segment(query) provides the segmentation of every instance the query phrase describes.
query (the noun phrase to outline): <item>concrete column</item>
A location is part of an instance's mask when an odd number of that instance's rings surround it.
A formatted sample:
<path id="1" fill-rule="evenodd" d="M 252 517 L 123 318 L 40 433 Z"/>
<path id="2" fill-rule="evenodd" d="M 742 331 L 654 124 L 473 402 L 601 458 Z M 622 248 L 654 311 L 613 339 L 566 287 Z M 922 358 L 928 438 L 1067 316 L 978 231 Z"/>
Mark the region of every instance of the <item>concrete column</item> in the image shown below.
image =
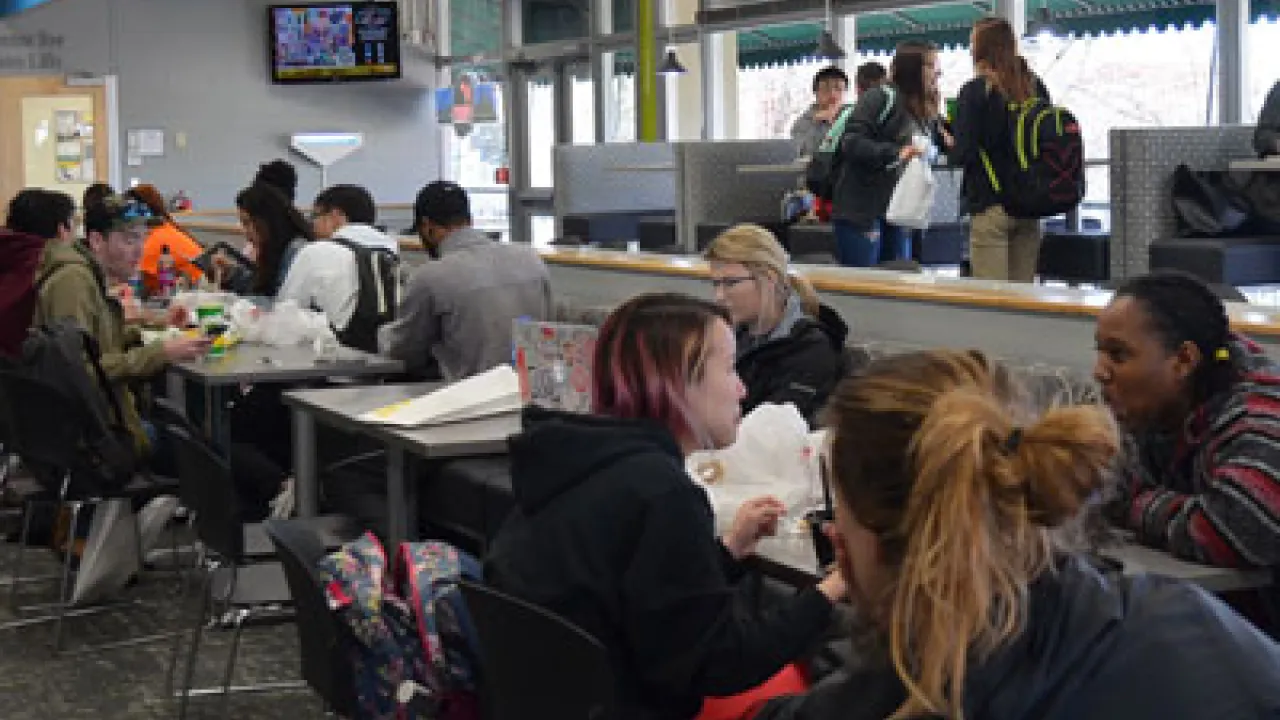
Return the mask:
<path id="1" fill-rule="evenodd" d="M 700 45 L 702 70 L 701 84 L 703 113 L 702 126 L 702 138 L 710 140 L 736 139 L 737 135 L 738 81 L 739 70 L 737 66 L 737 32 L 721 33 L 707 33 L 702 36 Z"/>
<path id="2" fill-rule="evenodd" d="M 832 20 L 832 30 L 833 36 L 837 43 L 846 53 L 846 58 L 837 64 L 850 76 L 851 85 L 858 64 L 857 53 L 857 46 L 856 15 L 835 15 Z"/>
<path id="3" fill-rule="evenodd" d="M 1245 107 L 1249 94 L 1248 88 L 1247 41 L 1249 28 L 1250 6 L 1249 0 L 1216 0 L 1216 24 L 1218 36 L 1216 45 L 1218 77 L 1218 122 L 1223 125 L 1244 123 Z"/>
<path id="4" fill-rule="evenodd" d="M 995 0 L 993 7 L 994 14 L 1008 21 L 1019 37 L 1025 35 L 1028 25 L 1027 5 L 1026 0 Z"/>

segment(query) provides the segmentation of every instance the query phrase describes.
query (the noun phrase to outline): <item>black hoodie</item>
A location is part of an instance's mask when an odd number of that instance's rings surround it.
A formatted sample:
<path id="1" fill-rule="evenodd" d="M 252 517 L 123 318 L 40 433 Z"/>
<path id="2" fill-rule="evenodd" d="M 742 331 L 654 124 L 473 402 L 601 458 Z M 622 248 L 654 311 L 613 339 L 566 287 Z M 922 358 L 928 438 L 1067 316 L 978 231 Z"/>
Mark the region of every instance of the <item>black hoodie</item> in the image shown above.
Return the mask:
<path id="1" fill-rule="evenodd" d="M 848 326 L 836 311 L 823 304 L 816 319 L 804 315 L 795 322 L 785 336 L 767 340 L 743 352 L 736 362 L 736 368 L 747 392 L 742 404 L 744 415 L 763 403 L 793 403 L 804 417 L 812 423 L 831 393 L 847 371 L 843 347 L 849 332 Z M 744 331 L 739 331 L 739 344 L 746 342 Z"/>
<path id="2" fill-rule="evenodd" d="M 487 582 L 498 589 L 557 613 L 598 639 L 610 653 L 621 719 L 684 720 L 696 716 L 704 696 L 729 696 L 759 685 L 822 638 L 832 606 L 816 588 L 807 589 L 767 613 L 749 615 L 738 603 L 731 583 L 742 571 L 715 537 L 712 511 L 704 493 L 691 482 L 683 468 L 681 452 L 670 433 L 656 424 L 527 409 L 524 432 L 511 440 L 512 480 L 517 506 L 492 545 L 485 569 Z"/>
<path id="3" fill-rule="evenodd" d="M 1147 575 L 1130 578 L 1104 576 L 1079 558 L 1064 559 L 1058 573 L 1047 575 L 1034 583 L 1029 594 L 1030 612 L 1024 632 L 988 660 L 972 662 L 965 684 L 964 711 L 968 720 L 1078 720 L 1091 719 L 1156 720 L 1250 720 L 1280 717 L 1280 647 L 1221 602 L 1192 584 Z M 906 700 L 904 687 L 887 663 L 852 675 L 835 676 L 803 697 L 776 700 L 754 716 L 753 720 L 884 720 Z"/>

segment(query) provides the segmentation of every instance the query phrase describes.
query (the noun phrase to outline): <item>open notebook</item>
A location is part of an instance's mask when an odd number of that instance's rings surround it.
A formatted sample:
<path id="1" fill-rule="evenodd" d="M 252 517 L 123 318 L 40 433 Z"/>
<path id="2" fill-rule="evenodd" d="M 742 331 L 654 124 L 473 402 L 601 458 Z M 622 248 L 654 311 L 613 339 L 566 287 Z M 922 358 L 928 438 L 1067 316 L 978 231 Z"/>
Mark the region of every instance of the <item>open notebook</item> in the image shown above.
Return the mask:
<path id="1" fill-rule="evenodd" d="M 365 421 L 407 427 L 415 427 L 463 422 L 518 411 L 522 405 L 519 380 L 516 372 L 510 365 L 502 365 L 422 396 L 372 410 L 361 416 Z"/>

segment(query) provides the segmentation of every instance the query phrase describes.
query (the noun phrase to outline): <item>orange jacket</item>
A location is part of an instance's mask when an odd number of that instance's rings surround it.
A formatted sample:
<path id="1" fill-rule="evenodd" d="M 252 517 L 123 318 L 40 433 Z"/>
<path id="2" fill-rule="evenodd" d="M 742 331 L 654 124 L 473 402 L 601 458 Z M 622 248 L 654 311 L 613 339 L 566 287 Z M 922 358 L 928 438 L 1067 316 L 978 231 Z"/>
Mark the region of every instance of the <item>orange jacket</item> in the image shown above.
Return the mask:
<path id="1" fill-rule="evenodd" d="M 139 270 L 144 287 L 149 295 L 159 292 L 158 265 L 164 246 L 168 246 L 170 253 L 174 258 L 176 270 L 187 277 L 190 282 L 194 283 L 202 277 L 202 273 L 191 261 L 204 252 L 204 248 L 196 241 L 171 222 L 167 222 L 152 229 L 146 238 L 140 263 Z"/>

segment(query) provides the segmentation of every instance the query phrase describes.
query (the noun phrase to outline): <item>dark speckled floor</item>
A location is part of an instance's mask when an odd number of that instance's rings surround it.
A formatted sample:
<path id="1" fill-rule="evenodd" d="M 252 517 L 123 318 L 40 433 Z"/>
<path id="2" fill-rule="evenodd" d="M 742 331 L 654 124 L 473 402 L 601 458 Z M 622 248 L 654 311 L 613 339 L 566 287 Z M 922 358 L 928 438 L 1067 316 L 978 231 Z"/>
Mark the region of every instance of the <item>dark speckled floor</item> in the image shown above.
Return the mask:
<path id="1" fill-rule="evenodd" d="M 145 645 L 55 658 L 51 652 L 52 626 L 46 625 L 16 630 L 0 630 L 0 717 L 5 720 L 54 719 L 147 720 L 176 717 L 177 705 L 165 698 L 165 680 L 173 639 Z M 143 605 L 112 610 L 96 616 L 67 620 L 66 635 L 68 648 L 190 627 L 191 609 L 178 608 L 176 579 L 169 573 L 155 573 L 124 594 L 141 601 Z M 234 684 L 294 681 L 300 677 L 296 630 L 292 624 L 247 628 L 243 636 Z M 273 695 L 247 694 L 233 696 L 227 717 L 254 720 L 323 718 L 321 703 L 306 689 Z M 217 631 L 206 635 L 195 683 L 197 687 L 214 684 L 220 679 L 230 634 Z M 194 699 L 189 718 L 220 718 L 221 698 Z M 52 572 L 57 565 L 48 550 L 27 554 L 33 571 Z M 33 587 L 24 597 L 31 603 L 50 601 L 57 591 L 54 584 Z M 0 578 L 8 578 L 12 546 L 0 543 Z M 13 618 L 7 604 L 7 585 L 0 585 L 0 625 Z"/>

